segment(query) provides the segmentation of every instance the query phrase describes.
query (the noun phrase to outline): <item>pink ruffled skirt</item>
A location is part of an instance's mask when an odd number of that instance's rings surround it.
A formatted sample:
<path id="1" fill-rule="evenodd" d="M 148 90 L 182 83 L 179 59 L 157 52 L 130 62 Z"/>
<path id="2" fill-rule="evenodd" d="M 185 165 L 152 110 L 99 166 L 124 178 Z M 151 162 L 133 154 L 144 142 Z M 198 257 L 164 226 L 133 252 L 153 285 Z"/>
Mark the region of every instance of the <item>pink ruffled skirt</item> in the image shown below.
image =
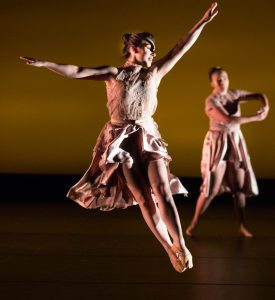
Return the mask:
<path id="1" fill-rule="evenodd" d="M 132 205 L 137 204 L 132 194 L 128 188 L 126 180 L 123 175 L 121 164 L 133 161 L 138 160 L 144 168 L 141 168 L 141 172 L 146 172 L 146 166 L 150 160 L 155 160 L 163 158 L 166 164 L 169 182 L 172 194 L 177 194 L 182 193 L 186 196 L 188 192 L 181 183 L 179 179 L 170 173 L 169 166 L 171 159 L 167 152 L 167 145 L 161 137 L 156 123 L 151 119 L 147 120 L 131 121 L 117 121 L 113 120 L 106 123 L 99 136 L 96 144 L 93 150 L 93 158 L 90 166 L 82 178 L 68 192 L 67 197 L 73 200 L 83 207 L 89 209 L 98 208 L 102 210 L 111 210 L 115 208 L 126 208 Z M 152 196 L 155 201 L 155 198 L 152 191 Z M 133 145 L 130 148 L 129 144 Z"/>

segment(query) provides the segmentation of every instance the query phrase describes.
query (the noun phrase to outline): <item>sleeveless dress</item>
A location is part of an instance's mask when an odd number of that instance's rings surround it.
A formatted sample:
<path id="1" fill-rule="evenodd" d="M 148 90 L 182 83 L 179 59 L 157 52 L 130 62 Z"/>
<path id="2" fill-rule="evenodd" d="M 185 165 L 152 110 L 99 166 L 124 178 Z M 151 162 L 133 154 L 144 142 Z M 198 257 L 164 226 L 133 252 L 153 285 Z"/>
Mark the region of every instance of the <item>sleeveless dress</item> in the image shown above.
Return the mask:
<path id="1" fill-rule="evenodd" d="M 132 205 L 137 204 L 132 194 L 128 188 L 126 180 L 123 175 L 121 164 L 133 161 L 138 160 L 141 166 L 141 172 L 144 172 L 144 178 L 147 178 L 146 169 L 148 161 L 163 158 L 166 164 L 169 182 L 172 194 L 182 193 L 186 195 L 188 193 L 181 183 L 178 178 L 171 174 L 169 170 L 169 163 L 171 160 L 166 148 L 167 145 L 161 137 L 157 125 L 152 118 L 157 106 L 157 90 L 156 79 L 152 70 L 142 69 L 136 73 L 134 67 L 124 67 L 118 69 L 118 73 L 106 81 L 107 99 L 107 107 L 109 112 L 110 120 L 106 123 L 98 137 L 93 153 L 92 161 L 90 166 L 82 178 L 68 192 L 67 197 L 73 200 L 83 207 L 89 209 L 94 208 L 98 208 L 102 210 L 111 210 L 115 208 L 126 208 Z M 156 200 L 151 189 L 151 194 L 154 201 Z"/>
<path id="2" fill-rule="evenodd" d="M 245 141 L 239 125 L 224 124 L 213 117 L 211 111 L 216 108 L 219 108 L 226 111 L 231 116 L 240 116 L 240 107 L 239 98 L 249 92 L 242 90 L 228 90 L 227 94 L 213 93 L 205 100 L 205 112 L 209 118 L 209 130 L 206 135 L 204 141 L 202 153 L 201 170 L 203 182 L 201 186 L 201 192 L 207 197 L 211 193 L 210 189 L 212 176 L 218 165 L 223 161 L 231 162 L 244 169 L 245 173 L 245 177 L 244 186 L 242 190 L 246 196 L 246 197 L 258 195 L 258 188 L 255 176 L 251 164 Z M 219 194 L 226 192 L 232 192 L 232 188 L 227 180 L 228 176 L 235 176 L 235 174 L 225 174 L 225 175 L 219 189 Z M 228 168 L 225 172 L 231 172 Z"/>

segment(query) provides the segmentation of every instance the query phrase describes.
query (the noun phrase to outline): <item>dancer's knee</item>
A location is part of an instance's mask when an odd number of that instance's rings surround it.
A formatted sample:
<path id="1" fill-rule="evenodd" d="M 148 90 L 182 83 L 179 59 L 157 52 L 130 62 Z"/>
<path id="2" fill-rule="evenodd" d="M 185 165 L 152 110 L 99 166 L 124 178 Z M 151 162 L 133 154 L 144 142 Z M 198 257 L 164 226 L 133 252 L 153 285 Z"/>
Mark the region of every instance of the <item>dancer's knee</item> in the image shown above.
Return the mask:
<path id="1" fill-rule="evenodd" d="M 138 204 L 143 211 L 143 209 L 151 211 L 154 210 L 154 204 L 152 199 L 148 199 L 150 198 L 144 196 L 144 195 L 140 193 L 135 195 L 135 199 Z"/>
<path id="2" fill-rule="evenodd" d="M 137 203 L 141 206 L 146 206 L 147 204 L 147 202 L 144 196 L 145 195 L 143 195 L 139 193 L 137 194 L 135 194 L 135 199 Z"/>
<path id="3" fill-rule="evenodd" d="M 244 192 L 241 190 L 237 190 L 234 194 L 234 198 L 238 206 L 238 207 L 243 208 L 245 207 L 246 203 L 246 198 Z"/>
<path id="4" fill-rule="evenodd" d="M 211 200 L 207 199 L 205 199 L 204 203 L 202 205 L 201 209 L 199 213 L 200 215 L 204 214 L 204 213 L 207 209 L 209 206 L 211 202 Z"/>
<path id="5" fill-rule="evenodd" d="M 201 194 L 201 207 L 200 214 L 202 214 L 206 211 L 210 204 L 217 194 L 212 191 L 211 192 L 208 196 L 206 196 L 203 194 Z"/>
<path id="6" fill-rule="evenodd" d="M 207 201 L 210 201 L 218 195 L 219 191 L 219 189 L 217 188 L 213 188 L 207 197 L 206 196 Z"/>
<path id="7" fill-rule="evenodd" d="M 161 202 L 165 204 L 170 203 L 168 204 L 174 203 L 170 190 L 170 186 L 167 183 L 163 182 L 157 182 L 159 183 L 152 184 L 152 186 L 153 190 L 157 197 L 159 203 L 160 202 Z"/>

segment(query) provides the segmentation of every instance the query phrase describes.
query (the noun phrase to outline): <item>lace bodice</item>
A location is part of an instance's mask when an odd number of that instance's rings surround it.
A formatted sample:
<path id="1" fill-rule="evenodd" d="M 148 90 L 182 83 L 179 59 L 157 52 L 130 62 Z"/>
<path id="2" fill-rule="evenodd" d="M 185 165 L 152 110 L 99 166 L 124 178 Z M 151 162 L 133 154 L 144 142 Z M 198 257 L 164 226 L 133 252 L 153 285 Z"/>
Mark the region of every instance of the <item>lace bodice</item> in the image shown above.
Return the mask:
<path id="1" fill-rule="evenodd" d="M 155 112 L 157 105 L 157 88 L 155 79 L 152 71 L 143 68 L 138 71 L 132 67 L 123 67 L 125 68 L 120 68 L 118 74 L 106 82 L 107 94 L 108 101 L 107 105 L 111 119 L 122 120 L 138 120 L 150 118 Z"/>

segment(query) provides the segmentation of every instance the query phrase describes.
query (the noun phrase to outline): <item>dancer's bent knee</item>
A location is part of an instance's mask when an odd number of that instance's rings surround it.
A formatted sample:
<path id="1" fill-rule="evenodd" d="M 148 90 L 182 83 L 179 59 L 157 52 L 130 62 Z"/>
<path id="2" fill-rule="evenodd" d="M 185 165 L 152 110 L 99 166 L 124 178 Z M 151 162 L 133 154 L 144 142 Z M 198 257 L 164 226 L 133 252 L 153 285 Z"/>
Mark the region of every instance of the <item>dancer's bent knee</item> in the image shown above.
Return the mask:
<path id="1" fill-rule="evenodd" d="M 153 183 L 152 186 L 153 190 L 157 195 L 158 201 L 162 201 L 164 203 L 172 203 L 174 202 L 169 189 L 170 189 L 170 187 L 167 183 L 163 182 L 158 182 L 160 183 Z"/>

